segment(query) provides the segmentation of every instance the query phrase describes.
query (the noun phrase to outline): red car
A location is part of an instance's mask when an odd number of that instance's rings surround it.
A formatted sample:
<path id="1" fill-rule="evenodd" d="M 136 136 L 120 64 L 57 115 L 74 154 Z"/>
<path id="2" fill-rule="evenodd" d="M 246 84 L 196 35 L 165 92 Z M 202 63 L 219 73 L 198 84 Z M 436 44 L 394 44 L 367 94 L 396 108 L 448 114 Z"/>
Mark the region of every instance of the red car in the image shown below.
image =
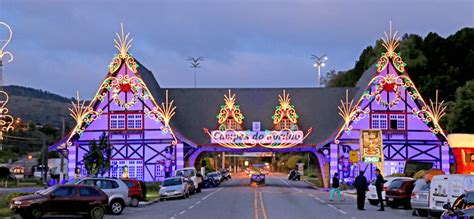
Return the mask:
<path id="1" fill-rule="evenodd" d="M 130 206 L 135 207 L 136 207 L 139 205 L 139 201 L 144 200 L 146 196 L 146 185 L 138 180 L 132 179 L 122 179 L 123 182 L 128 186 L 129 190 L 128 194 L 131 199 L 131 203 Z"/>
<path id="2" fill-rule="evenodd" d="M 102 191 L 92 186 L 82 185 L 63 185 L 59 186 L 54 186 L 35 194 L 13 198 L 10 204 L 10 207 L 12 211 L 19 214 L 23 218 L 40 218 L 45 214 L 56 214 L 63 215 L 76 214 L 86 216 L 89 218 L 100 219 L 104 217 L 106 207 L 108 203 L 108 196 Z"/>
<path id="3" fill-rule="evenodd" d="M 389 185 L 386 191 L 386 202 L 389 207 L 394 208 L 398 208 L 399 206 L 403 206 L 407 209 L 411 209 L 411 202 L 410 204 L 411 196 L 412 192 L 414 188 L 414 184 L 416 180 L 398 179 L 396 179 Z"/>

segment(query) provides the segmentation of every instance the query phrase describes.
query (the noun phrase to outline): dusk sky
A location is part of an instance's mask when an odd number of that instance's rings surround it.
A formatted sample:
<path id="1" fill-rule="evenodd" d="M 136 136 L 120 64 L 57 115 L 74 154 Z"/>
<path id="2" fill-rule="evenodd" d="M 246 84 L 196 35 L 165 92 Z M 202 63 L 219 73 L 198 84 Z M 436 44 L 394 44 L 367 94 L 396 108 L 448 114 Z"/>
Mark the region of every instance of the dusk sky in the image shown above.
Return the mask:
<path id="1" fill-rule="evenodd" d="M 205 60 L 198 72 L 197 87 L 315 87 L 316 71 L 312 65 L 311 54 L 328 54 L 329 59 L 323 73 L 333 68 L 337 71 L 351 69 L 363 49 L 383 36 L 383 32 L 388 30 L 388 22 L 392 19 L 394 29 L 399 30 L 400 34 L 413 33 L 423 36 L 433 31 L 444 37 L 451 35 L 461 28 L 474 26 L 474 0 L 452 0 L 448 1 L 424 0 L 383 1 L 379 0 L 365 1 L 216 1 L 114 1 L 0 0 L 0 20 L 10 24 L 14 31 L 13 39 L 6 49 L 14 54 L 15 58 L 11 63 L 4 62 L 4 83 L 38 88 L 69 97 L 75 96 L 76 89 L 81 92 L 83 98 L 91 99 L 107 72 L 107 67 L 117 51 L 114 46 L 115 33 L 120 31 L 120 22 L 124 23 L 125 29 L 134 39 L 130 51 L 136 59 L 153 72 L 162 87 L 194 87 L 194 75 L 187 60 L 188 56 L 204 56 Z M 5 29 L 0 29 L 0 40 L 6 37 Z"/>

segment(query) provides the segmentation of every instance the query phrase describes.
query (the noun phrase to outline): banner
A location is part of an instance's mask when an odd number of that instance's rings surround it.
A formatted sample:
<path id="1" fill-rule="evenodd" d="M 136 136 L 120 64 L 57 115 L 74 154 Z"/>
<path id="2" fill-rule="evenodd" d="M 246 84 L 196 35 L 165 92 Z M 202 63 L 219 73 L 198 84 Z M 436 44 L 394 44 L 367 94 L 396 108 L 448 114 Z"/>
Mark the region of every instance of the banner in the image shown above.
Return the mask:
<path id="1" fill-rule="evenodd" d="M 383 162 L 384 155 L 383 152 L 382 131 L 380 130 L 361 130 L 360 143 L 360 148 L 361 158 L 362 162 L 371 163 L 376 163 Z"/>
<path id="2" fill-rule="evenodd" d="M 225 131 L 215 130 L 211 132 L 211 143 L 218 143 L 216 144 L 231 142 L 239 144 L 239 143 L 246 144 L 253 144 L 258 142 L 260 144 L 272 144 L 287 143 L 298 144 L 302 143 L 305 136 L 302 131 L 285 131 L 287 130 L 279 131 L 243 131 L 227 130 Z"/>

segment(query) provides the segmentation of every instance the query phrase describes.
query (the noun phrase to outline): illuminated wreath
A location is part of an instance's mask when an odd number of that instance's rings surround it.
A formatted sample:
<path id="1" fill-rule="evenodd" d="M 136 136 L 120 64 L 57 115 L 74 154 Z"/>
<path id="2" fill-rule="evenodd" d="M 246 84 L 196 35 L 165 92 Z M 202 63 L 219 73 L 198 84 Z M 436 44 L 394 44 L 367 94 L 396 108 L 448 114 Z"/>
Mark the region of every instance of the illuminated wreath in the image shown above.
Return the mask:
<path id="1" fill-rule="evenodd" d="M 126 75 L 124 77 L 120 75 L 113 80 L 111 84 L 112 90 L 112 94 L 113 92 L 112 98 L 117 105 L 121 107 L 123 107 L 127 109 L 136 104 L 138 100 L 140 91 L 142 88 L 141 84 L 136 82 L 134 77 L 131 78 Z M 131 100 L 127 102 L 121 100 L 119 94 L 122 93 L 127 93 L 130 92 L 134 95 L 133 96 Z"/>

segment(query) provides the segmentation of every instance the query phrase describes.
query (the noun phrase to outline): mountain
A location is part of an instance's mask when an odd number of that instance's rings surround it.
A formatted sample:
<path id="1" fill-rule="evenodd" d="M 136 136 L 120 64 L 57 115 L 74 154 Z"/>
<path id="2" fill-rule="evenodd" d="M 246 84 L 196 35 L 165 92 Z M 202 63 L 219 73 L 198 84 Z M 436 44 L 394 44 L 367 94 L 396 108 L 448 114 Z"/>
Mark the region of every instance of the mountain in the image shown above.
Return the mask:
<path id="1" fill-rule="evenodd" d="M 9 100 L 6 106 L 9 110 L 10 114 L 15 118 L 21 118 L 21 122 L 30 122 L 42 124 L 49 124 L 58 128 L 62 127 L 62 118 L 64 118 L 66 123 L 66 127 L 71 127 L 74 123 L 72 118 L 69 115 L 68 107 L 73 99 L 68 98 L 42 90 L 14 85 L 4 86 L 3 90 L 9 94 Z"/>

